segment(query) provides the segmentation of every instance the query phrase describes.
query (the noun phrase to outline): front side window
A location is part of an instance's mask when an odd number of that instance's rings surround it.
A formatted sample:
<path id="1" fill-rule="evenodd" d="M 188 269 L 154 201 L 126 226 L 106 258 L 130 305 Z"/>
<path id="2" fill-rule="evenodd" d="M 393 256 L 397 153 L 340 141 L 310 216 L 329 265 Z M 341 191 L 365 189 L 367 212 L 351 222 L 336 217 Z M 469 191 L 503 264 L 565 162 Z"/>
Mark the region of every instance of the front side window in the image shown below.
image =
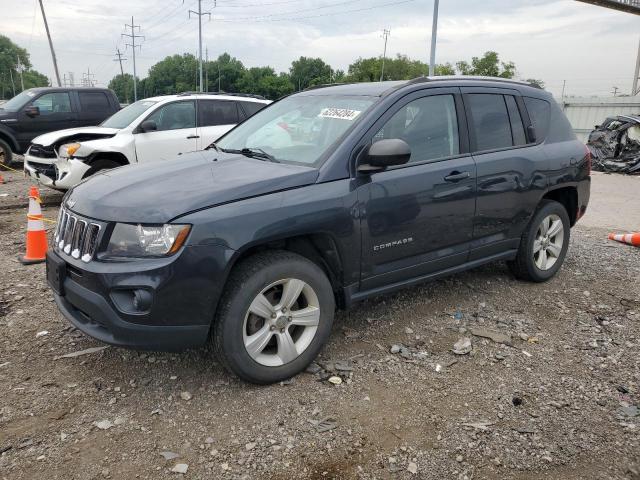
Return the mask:
<path id="1" fill-rule="evenodd" d="M 512 138 L 510 121 L 505 101 L 503 95 L 495 94 L 469 94 L 468 97 L 472 120 L 472 124 L 475 135 L 477 151 L 490 150 L 512 147 Z"/>
<path id="2" fill-rule="evenodd" d="M 108 128 L 113 128 L 120 129 L 125 128 L 146 111 L 158 102 L 147 100 L 140 100 L 120 110 L 102 122 L 101 126 Z"/>
<path id="3" fill-rule="evenodd" d="M 232 101 L 212 100 L 200 100 L 198 106 L 199 110 L 198 114 L 199 118 L 199 126 L 205 127 L 205 126 L 228 125 L 238 123 L 238 111 L 236 102 Z"/>
<path id="4" fill-rule="evenodd" d="M 457 118 L 454 99 L 453 95 L 435 95 L 417 99 L 409 103 L 396 112 L 377 133 L 373 138 L 373 142 L 385 139 L 401 139 L 408 143 L 411 150 L 410 163 L 429 161 L 449 157 L 459 154 L 459 142 Z"/>
<path id="5" fill-rule="evenodd" d="M 146 120 L 154 120 L 157 126 L 157 131 L 162 131 L 191 128 L 195 128 L 196 123 L 195 114 L 195 103 L 192 101 L 183 101 L 170 103 L 161 107 L 150 115 Z"/>
<path id="6" fill-rule="evenodd" d="M 67 113 L 71 112 L 71 104 L 69 94 L 66 92 L 56 92 L 42 95 L 33 101 L 31 105 L 38 107 L 41 115 L 48 115 L 56 113 Z"/>
<path id="7" fill-rule="evenodd" d="M 215 145 L 224 150 L 239 151 L 246 148 L 262 150 L 281 162 L 315 166 L 319 166 L 326 157 L 326 153 L 337 143 L 350 127 L 356 125 L 378 97 L 304 94 L 291 96 L 273 104 L 255 114 L 219 140 Z"/>

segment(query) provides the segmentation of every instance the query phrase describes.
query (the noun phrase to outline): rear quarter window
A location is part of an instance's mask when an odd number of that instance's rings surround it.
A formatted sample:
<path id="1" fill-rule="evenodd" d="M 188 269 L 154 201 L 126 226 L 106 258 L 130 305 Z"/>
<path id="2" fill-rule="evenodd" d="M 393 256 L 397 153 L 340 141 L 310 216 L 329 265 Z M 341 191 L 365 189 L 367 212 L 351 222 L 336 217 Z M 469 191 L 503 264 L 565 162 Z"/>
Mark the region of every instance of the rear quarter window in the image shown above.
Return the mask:
<path id="1" fill-rule="evenodd" d="M 546 139 L 549 130 L 550 104 L 546 100 L 530 97 L 523 97 L 530 119 L 536 133 L 536 138 L 538 142 L 543 141 Z"/>
<path id="2" fill-rule="evenodd" d="M 250 102 L 244 101 L 240 103 L 242 107 L 242 108 L 246 114 L 246 118 L 250 117 L 259 111 L 266 106 L 266 104 L 258 102 Z"/>
<path id="3" fill-rule="evenodd" d="M 78 92 L 81 107 L 83 111 L 110 111 L 111 109 L 108 98 L 106 94 L 102 92 Z"/>

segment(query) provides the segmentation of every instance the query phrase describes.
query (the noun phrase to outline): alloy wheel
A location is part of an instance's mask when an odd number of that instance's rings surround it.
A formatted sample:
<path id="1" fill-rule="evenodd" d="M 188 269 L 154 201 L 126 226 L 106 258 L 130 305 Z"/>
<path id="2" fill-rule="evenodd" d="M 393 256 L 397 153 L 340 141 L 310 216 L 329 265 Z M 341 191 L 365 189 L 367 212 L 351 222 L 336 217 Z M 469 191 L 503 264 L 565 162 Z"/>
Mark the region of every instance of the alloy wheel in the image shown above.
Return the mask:
<path id="1" fill-rule="evenodd" d="M 561 254 L 564 241 L 564 227 L 562 221 L 557 214 L 552 214 L 545 217 L 540 224 L 537 230 L 533 245 L 533 260 L 538 269 L 545 271 L 551 269 L 558 260 Z"/>

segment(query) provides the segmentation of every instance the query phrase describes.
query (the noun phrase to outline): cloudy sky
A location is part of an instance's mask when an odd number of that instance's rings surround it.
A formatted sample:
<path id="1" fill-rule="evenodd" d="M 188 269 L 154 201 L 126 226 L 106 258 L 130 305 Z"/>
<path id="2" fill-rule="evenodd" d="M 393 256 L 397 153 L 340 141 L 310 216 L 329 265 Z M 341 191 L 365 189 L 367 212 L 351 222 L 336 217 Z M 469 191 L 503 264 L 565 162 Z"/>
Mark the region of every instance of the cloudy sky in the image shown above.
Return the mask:
<path id="1" fill-rule="evenodd" d="M 616 86 L 622 94 L 630 92 L 640 31 L 640 17 L 569 0 L 486 0 L 482 1 L 440 0 L 437 62 L 452 62 L 477 56 L 488 50 L 498 51 L 502 59 L 515 62 L 520 78 L 541 78 L 555 95 L 559 95 L 565 79 L 567 95 L 608 95 Z M 212 11 L 212 19 L 203 23 L 203 41 L 212 58 L 225 51 L 238 58 L 247 66 L 270 65 L 280 71 L 287 70 L 292 60 L 300 56 L 319 56 L 336 68 L 346 69 L 355 58 L 381 55 L 383 46 L 382 29 L 390 29 L 388 55 L 402 53 L 428 62 L 433 0 L 216 0 L 202 0 L 203 11 Z M 132 71 L 131 52 L 121 34 L 133 15 L 145 38 L 137 58 L 138 75 L 143 77 L 150 66 L 170 54 L 197 51 L 197 20 L 188 18 L 188 9 L 198 9 L 196 0 L 44 0 L 61 74 L 72 72 L 77 82 L 88 68 L 99 85 L 105 85 L 120 70 L 113 53 L 119 48 L 126 53 L 125 71 Z M 53 70 L 42 19 L 37 0 L 0 0 L 0 32 L 29 50 L 35 68 L 52 78 Z"/>

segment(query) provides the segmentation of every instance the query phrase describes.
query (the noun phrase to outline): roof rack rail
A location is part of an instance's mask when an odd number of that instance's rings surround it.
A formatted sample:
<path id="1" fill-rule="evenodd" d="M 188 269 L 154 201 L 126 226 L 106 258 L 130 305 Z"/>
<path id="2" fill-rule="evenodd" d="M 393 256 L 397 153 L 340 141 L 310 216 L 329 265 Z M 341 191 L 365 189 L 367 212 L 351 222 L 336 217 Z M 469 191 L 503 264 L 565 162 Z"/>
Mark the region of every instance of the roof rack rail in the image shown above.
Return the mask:
<path id="1" fill-rule="evenodd" d="M 336 83 L 320 84 L 307 87 L 301 91 L 308 91 L 323 88 L 335 86 L 348 85 L 356 83 L 357 82 L 340 82 Z"/>
<path id="2" fill-rule="evenodd" d="M 505 78 L 501 77 L 483 76 L 459 75 L 445 75 L 441 76 L 425 76 L 417 77 L 408 81 L 407 84 L 411 84 L 436 81 L 457 80 L 463 80 L 490 81 L 523 85 L 529 86 L 535 88 L 542 89 L 539 85 L 524 81 Z"/>
<path id="3" fill-rule="evenodd" d="M 187 92 L 182 92 L 176 95 L 180 96 L 203 95 L 222 95 L 242 97 L 258 99 L 262 100 L 266 100 L 265 96 L 255 94 L 241 93 L 217 92 L 205 92 L 189 91 L 185 91 Z"/>

